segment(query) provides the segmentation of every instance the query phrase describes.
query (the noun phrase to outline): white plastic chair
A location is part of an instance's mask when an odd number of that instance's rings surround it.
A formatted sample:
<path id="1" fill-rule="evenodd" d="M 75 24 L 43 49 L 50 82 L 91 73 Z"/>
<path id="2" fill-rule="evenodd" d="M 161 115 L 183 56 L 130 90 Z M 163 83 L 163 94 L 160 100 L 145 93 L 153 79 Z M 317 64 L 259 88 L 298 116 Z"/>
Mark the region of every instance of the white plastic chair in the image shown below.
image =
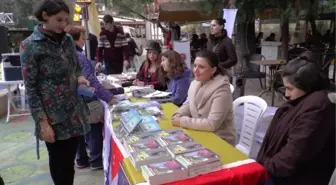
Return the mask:
<path id="1" fill-rule="evenodd" d="M 237 98 L 233 103 L 233 112 L 235 116 L 235 111 L 238 106 L 242 104 L 244 104 L 244 115 L 242 121 L 242 127 L 238 144 L 235 147 L 243 153 L 250 157 L 250 156 L 255 138 L 258 123 L 267 108 L 267 103 L 262 98 L 255 96 L 242 96 L 244 97 Z"/>
<path id="2" fill-rule="evenodd" d="M 231 93 L 233 93 L 235 88 L 231 83 L 230 86 Z"/>
<path id="3" fill-rule="evenodd" d="M 335 185 L 336 183 L 336 169 L 335 169 L 330 180 L 329 185 Z"/>

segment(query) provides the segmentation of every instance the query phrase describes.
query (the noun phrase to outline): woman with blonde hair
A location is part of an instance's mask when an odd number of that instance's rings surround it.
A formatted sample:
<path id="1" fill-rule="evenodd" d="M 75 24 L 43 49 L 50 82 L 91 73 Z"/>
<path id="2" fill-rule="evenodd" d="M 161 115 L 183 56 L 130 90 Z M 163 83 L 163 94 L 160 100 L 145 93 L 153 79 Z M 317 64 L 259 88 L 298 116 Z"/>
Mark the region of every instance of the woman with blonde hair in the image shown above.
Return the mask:
<path id="1" fill-rule="evenodd" d="M 172 99 L 171 97 L 173 103 L 178 106 L 181 106 L 186 99 L 190 83 L 190 72 L 180 54 L 175 51 L 171 50 L 164 52 L 161 56 L 161 63 L 162 69 L 161 67 L 162 73 L 160 79 L 161 83 L 166 84 L 167 84 L 168 88 L 167 91 L 171 93 L 172 93 Z"/>

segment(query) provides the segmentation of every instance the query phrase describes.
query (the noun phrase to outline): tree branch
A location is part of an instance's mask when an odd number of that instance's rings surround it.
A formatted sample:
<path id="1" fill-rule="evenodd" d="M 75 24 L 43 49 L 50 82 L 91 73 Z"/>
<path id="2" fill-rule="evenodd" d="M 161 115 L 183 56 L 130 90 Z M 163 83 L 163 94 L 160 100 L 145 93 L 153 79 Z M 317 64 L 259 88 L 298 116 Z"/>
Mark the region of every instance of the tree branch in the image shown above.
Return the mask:
<path id="1" fill-rule="evenodd" d="M 153 23 L 154 23 L 153 21 L 148 19 L 148 18 L 141 14 L 135 11 L 131 8 L 126 5 L 123 5 L 117 2 L 117 0 L 112 2 L 116 3 L 115 4 L 121 8 L 131 12 L 132 13 L 137 15 L 143 19 L 144 19 Z"/>

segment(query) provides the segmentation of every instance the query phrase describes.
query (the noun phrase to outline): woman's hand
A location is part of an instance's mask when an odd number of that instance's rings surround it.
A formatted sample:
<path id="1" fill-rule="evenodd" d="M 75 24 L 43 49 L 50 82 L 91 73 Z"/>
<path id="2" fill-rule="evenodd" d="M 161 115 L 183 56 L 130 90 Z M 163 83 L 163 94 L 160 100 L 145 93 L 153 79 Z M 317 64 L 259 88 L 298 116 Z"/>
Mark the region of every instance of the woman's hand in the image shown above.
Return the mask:
<path id="1" fill-rule="evenodd" d="M 41 123 L 40 121 L 41 131 L 41 136 L 44 141 L 48 143 L 54 143 L 55 141 L 55 136 L 54 132 L 52 128 L 48 122 L 49 121 L 42 121 Z"/>
<path id="2" fill-rule="evenodd" d="M 98 62 L 95 67 L 95 71 L 99 73 L 102 71 L 102 64 L 99 62 Z"/>
<path id="3" fill-rule="evenodd" d="M 108 102 L 109 105 L 113 105 L 117 103 L 117 102 L 114 98 Z"/>
<path id="4" fill-rule="evenodd" d="M 180 121 L 181 117 L 175 116 L 173 117 L 172 118 L 172 124 L 175 126 L 180 126 Z"/>
<path id="5" fill-rule="evenodd" d="M 85 78 L 84 76 L 81 76 L 77 78 L 78 82 L 78 85 L 83 85 L 90 86 L 90 82 L 86 79 Z"/>
<path id="6" fill-rule="evenodd" d="M 136 79 L 133 81 L 133 85 L 137 85 L 138 79 Z"/>
<path id="7" fill-rule="evenodd" d="M 138 86 L 145 86 L 145 83 L 141 81 L 137 81 L 136 84 Z"/>

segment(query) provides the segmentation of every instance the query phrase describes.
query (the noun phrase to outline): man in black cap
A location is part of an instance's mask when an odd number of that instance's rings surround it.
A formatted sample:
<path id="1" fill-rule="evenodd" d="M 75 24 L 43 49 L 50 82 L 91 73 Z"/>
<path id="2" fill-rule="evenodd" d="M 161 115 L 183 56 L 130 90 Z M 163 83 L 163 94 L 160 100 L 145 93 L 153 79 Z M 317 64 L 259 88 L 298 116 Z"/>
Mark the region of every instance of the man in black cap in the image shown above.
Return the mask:
<path id="1" fill-rule="evenodd" d="M 104 28 L 101 32 L 98 42 L 97 57 L 97 62 L 99 66 L 104 61 L 106 72 L 106 74 L 121 74 L 123 71 L 123 64 L 128 62 L 128 58 L 126 50 L 127 42 L 126 38 L 123 31 L 121 27 L 115 25 L 113 17 L 110 15 L 105 15 L 103 18 L 104 24 Z"/>

